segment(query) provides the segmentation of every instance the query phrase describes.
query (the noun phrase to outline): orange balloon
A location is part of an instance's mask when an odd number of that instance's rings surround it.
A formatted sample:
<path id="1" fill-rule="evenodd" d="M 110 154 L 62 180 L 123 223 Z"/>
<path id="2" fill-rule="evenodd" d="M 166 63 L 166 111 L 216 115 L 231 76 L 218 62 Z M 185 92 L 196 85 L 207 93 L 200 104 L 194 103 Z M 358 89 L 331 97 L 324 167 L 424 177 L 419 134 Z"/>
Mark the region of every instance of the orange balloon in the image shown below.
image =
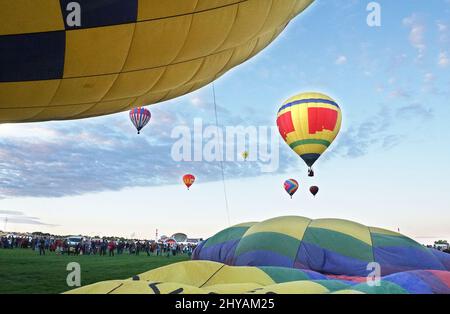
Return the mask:
<path id="1" fill-rule="evenodd" d="M 187 187 L 189 191 L 190 186 L 195 182 L 195 176 L 191 174 L 187 174 L 183 176 L 183 181 L 186 186 L 187 186 Z"/>

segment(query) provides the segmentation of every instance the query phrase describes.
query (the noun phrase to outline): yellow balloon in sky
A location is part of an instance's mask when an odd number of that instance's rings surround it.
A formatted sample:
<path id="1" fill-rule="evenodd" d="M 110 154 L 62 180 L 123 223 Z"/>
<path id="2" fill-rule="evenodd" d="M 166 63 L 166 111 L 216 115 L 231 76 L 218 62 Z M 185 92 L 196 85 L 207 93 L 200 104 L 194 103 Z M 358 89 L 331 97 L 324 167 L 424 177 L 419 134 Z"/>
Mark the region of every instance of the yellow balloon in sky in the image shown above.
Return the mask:
<path id="1" fill-rule="evenodd" d="M 0 0 L 0 123 L 76 119 L 114 113 L 171 99 L 193 91 L 213 81 L 235 66 L 254 56 L 274 40 L 292 19 L 309 6 L 314 0 L 128 0 L 124 1 L 62 0 Z"/>
<path id="2" fill-rule="evenodd" d="M 279 110 L 277 116 L 277 123 L 280 134 L 285 141 L 304 161 L 310 168 L 331 144 L 339 133 L 342 119 L 342 114 L 339 105 L 331 98 L 325 94 L 312 92 L 298 94 L 286 100 Z M 310 170 L 310 175 L 313 175 L 312 170 Z"/>

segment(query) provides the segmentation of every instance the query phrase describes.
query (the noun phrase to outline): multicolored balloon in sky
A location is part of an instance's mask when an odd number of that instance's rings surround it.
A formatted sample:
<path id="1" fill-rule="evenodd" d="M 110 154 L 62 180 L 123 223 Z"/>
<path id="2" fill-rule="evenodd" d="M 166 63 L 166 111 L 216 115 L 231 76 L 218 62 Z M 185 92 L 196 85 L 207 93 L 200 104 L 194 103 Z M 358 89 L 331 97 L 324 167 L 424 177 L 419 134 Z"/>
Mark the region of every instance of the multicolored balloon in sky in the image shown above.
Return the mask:
<path id="1" fill-rule="evenodd" d="M 280 134 L 285 141 L 304 161 L 308 166 L 310 170 L 310 176 L 314 176 L 311 168 L 318 159 L 331 144 L 338 134 L 341 126 L 342 116 L 339 105 L 331 98 L 323 94 L 314 92 L 299 94 L 288 99 L 281 107 L 278 112 L 277 119 L 277 123 Z"/>
<path id="2" fill-rule="evenodd" d="M 132 109 L 129 113 L 130 119 L 137 130 L 137 133 L 140 134 L 140 131 L 147 125 L 151 118 L 151 114 L 149 110 L 145 108 L 141 107 L 139 107 Z"/>
<path id="3" fill-rule="evenodd" d="M 298 190 L 299 186 L 298 182 L 294 179 L 289 179 L 284 182 L 284 187 L 286 191 L 290 196 L 292 199 L 292 197 L 296 192 Z"/>
<path id="4" fill-rule="evenodd" d="M 187 174 L 183 176 L 183 181 L 187 188 L 189 191 L 189 189 L 195 181 L 195 176 L 191 174 Z"/>

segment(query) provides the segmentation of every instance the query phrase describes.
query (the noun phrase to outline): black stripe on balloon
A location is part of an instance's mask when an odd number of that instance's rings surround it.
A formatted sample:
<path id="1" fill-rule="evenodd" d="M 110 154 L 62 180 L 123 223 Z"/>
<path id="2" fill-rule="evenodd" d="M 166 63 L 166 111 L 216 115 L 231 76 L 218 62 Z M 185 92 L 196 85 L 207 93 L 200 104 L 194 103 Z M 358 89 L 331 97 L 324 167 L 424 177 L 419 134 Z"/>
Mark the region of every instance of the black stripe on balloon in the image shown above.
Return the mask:
<path id="1" fill-rule="evenodd" d="M 53 31 L 49 32 L 0 36 L 0 82 L 28 81 L 37 80 L 61 79 L 63 77 L 64 69 L 65 52 L 66 36 L 65 31 Z"/>
<path id="2" fill-rule="evenodd" d="M 88 28 L 104 26 L 125 24 L 130 23 L 134 23 L 137 21 L 138 9 L 138 0 L 77 0 L 76 2 L 80 5 L 81 19 L 81 26 L 72 26 L 68 25 L 67 17 L 74 11 L 67 5 L 75 1 L 69 0 L 60 0 L 61 10 L 64 20 L 66 30 Z"/>

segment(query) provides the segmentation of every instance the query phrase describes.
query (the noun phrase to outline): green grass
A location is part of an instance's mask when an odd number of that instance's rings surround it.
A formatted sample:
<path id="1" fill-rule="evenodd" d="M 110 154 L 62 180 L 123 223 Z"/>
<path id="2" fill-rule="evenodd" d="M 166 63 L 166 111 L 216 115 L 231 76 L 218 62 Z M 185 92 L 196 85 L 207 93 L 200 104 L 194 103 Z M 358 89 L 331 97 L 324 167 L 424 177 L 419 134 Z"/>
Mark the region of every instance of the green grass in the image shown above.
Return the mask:
<path id="1" fill-rule="evenodd" d="M 137 274 L 162 266 L 181 261 L 188 260 L 188 256 L 184 255 L 165 257 L 167 256 L 152 256 L 148 257 L 145 252 L 139 256 L 125 254 L 118 256 L 111 257 L 105 256 L 64 256 L 47 252 L 47 256 L 41 256 L 36 252 L 30 249 L 0 249 L 0 294 L 9 293 L 60 293 L 72 289 L 67 286 L 66 282 L 66 278 L 69 273 L 66 269 L 67 264 L 71 262 L 79 262 L 81 269 L 81 282 L 82 286 L 101 281 L 115 279 L 125 279 Z"/>

